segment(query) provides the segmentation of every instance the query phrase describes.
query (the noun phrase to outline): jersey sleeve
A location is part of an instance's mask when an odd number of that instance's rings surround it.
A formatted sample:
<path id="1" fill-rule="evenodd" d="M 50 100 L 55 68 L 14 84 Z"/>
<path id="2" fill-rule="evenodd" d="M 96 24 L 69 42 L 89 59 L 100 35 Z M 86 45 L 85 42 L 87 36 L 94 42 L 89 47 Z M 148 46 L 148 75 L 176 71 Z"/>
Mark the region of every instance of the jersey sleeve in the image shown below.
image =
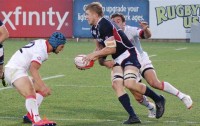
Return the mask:
<path id="1" fill-rule="evenodd" d="M 31 62 L 35 62 L 41 65 L 43 61 L 47 60 L 46 59 L 45 56 L 41 53 L 37 53 L 35 54 L 34 54 L 31 60 Z"/>

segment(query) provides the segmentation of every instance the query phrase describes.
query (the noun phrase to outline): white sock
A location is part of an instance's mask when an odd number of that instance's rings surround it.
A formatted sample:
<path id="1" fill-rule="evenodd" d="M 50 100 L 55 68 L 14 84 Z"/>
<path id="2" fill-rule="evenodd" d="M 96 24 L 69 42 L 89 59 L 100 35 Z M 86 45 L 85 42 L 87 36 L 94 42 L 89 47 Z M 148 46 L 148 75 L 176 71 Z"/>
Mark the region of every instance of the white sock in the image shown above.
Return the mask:
<path id="1" fill-rule="evenodd" d="M 146 107 L 150 110 L 154 108 L 153 104 L 154 106 L 153 102 L 152 104 L 149 103 L 152 103 L 148 101 L 147 97 L 143 95 L 143 101 L 139 102 L 140 104 L 145 106 Z"/>
<path id="2" fill-rule="evenodd" d="M 172 94 L 176 96 L 180 99 L 182 99 L 183 98 L 185 94 L 184 94 L 177 89 L 169 83 L 167 82 L 162 82 L 163 88 L 164 91 L 168 93 Z"/>
<path id="3" fill-rule="evenodd" d="M 27 110 L 32 117 L 35 123 L 36 122 L 37 122 L 41 120 L 40 115 L 39 117 L 39 112 L 37 102 L 35 96 L 29 96 L 26 98 L 25 105 Z"/>
<path id="4" fill-rule="evenodd" d="M 42 94 L 39 92 L 37 93 L 36 94 L 36 99 L 38 107 L 40 106 L 44 98 Z"/>

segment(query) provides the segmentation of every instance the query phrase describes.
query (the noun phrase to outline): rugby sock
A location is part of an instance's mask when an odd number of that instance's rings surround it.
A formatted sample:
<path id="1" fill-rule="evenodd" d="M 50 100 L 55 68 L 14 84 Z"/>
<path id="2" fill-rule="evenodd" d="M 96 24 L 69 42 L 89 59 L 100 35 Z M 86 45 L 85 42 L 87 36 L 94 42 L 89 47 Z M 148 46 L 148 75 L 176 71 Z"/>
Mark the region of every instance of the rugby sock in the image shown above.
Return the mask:
<path id="1" fill-rule="evenodd" d="M 130 103 L 130 99 L 128 95 L 128 94 L 125 93 L 125 94 L 121 96 L 118 98 L 120 102 L 124 108 L 129 114 L 129 115 L 135 117 L 133 116 L 137 116 L 136 115 Z"/>
<path id="2" fill-rule="evenodd" d="M 26 98 L 25 105 L 27 110 L 33 119 L 35 123 L 36 122 L 37 122 L 41 120 L 40 115 L 39 117 L 39 112 L 37 103 L 36 98 L 35 96 L 29 96 L 27 97 Z"/>
<path id="3" fill-rule="evenodd" d="M 180 99 L 181 99 L 186 95 L 184 94 L 177 89 L 169 83 L 167 82 L 162 81 L 164 82 L 162 82 L 163 90 L 166 92 L 172 94 L 176 96 Z"/>
<path id="4" fill-rule="evenodd" d="M 158 102 L 160 100 L 160 96 L 158 95 L 152 90 L 150 88 L 146 86 L 146 90 L 144 94 L 144 95 L 149 97 L 155 101 L 153 102 Z"/>
<path id="5" fill-rule="evenodd" d="M 38 107 L 40 106 L 44 98 L 41 92 L 37 92 L 36 95 L 36 99 Z"/>
<path id="6" fill-rule="evenodd" d="M 154 108 L 153 104 L 154 103 L 150 104 L 151 102 L 148 101 L 147 97 L 143 95 L 143 100 L 138 102 L 140 103 L 140 104 L 145 106 L 146 107 L 150 110 Z"/>

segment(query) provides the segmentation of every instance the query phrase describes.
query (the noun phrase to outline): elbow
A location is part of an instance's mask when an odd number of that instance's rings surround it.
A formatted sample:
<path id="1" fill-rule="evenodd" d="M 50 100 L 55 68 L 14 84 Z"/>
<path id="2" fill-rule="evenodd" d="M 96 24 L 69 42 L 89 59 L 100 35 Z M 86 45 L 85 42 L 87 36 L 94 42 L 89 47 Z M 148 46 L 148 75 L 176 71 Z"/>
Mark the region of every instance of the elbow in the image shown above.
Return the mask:
<path id="1" fill-rule="evenodd" d="M 105 59 L 103 58 L 99 58 L 98 61 L 101 66 L 104 66 L 104 63 Z"/>
<path id="2" fill-rule="evenodd" d="M 116 52 L 116 48 L 112 48 L 110 51 L 110 54 L 115 54 Z"/>

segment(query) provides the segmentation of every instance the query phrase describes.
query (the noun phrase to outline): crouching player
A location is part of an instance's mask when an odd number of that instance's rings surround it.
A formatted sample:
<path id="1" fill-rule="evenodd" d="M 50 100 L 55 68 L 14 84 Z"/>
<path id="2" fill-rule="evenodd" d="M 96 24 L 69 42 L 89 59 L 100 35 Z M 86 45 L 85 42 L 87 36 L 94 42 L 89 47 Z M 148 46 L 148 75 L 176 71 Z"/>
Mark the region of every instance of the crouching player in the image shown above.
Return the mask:
<path id="1" fill-rule="evenodd" d="M 45 97 L 51 94 L 51 90 L 42 80 L 39 73 L 39 69 L 44 61 L 48 59 L 48 54 L 52 52 L 56 54 L 63 50 L 66 39 L 64 35 L 62 33 L 58 32 L 54 32 L 50 37 L 48 40 L 40 39 L 32 41 L 27 45 L 26 45 L 20 49 L 14 54 L 6 65 L 5 68 L 5 79 L 7 83 L 17 89 L 17 90 L 21 95 L 25 97 L 25 106 L 28 112 L 26 116 L 24 116 L 24 122 L 31 122 L 33 126 L 54 126 L 57 124 L 56 123 L 47 119 L 41 119 L 38 109 L 42 102 L 44 97 Z M 33 81 L 29 77 L 28 73 L 29 71 L 31 75 L 34 81 Z"/>

